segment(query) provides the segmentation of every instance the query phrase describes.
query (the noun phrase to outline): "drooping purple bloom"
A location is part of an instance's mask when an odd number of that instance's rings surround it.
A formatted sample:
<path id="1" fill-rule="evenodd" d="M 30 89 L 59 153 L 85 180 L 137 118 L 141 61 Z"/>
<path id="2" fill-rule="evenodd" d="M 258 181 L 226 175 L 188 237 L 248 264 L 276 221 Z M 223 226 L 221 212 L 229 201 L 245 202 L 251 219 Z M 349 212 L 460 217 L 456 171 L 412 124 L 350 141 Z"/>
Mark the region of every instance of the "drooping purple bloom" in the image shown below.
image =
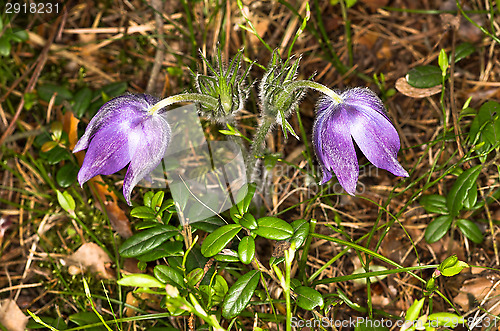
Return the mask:
<path id="1" fill-rule="evenodd" d="M 161 110 L 152 114 L 148 111 L 160 100 L 147 94 L 139 94 L 137 95 L 124 95 L 113 99 L 104 104 L 90 122 L 84 134 L 77 143 L 72 153 L 74 153 L 87 149 L 83 164 L 78 174 L 78 180 L 81 185 L 96 175 L 110 175 L 122 169 L 130 163 L 124 179 L 123 192 L 126 202 L 131 205 L 130 197 L 132 189 L 136 186 L 138 182 L 155 169 L 162 160 L 171 138 L 171 129 L 163 115 Z"/>
<path id="2" fill-rule="evenodd" d="M 353 140 L 371 163 L 378 167 L 386 170 L 397 176 L 408 177 L 408 172 L 397 162 L 397 154 L 400 148 L 400 143 L 398 133 L 387 116 L 382 102 L 369 88 L 354 88 L 345 91 L 340 96 L 342 101 L 338 102 L 328 97 L 323 98 L 317 105 L 316 109 L 317 113 L 313 131 L 313 143 L 323 174 L 321 184 L 328 182 L 332 177 L 332 172 L 335 173 L 340 184 L 349 195 L 354 195 L 359 172 L 359 167 Z"/>

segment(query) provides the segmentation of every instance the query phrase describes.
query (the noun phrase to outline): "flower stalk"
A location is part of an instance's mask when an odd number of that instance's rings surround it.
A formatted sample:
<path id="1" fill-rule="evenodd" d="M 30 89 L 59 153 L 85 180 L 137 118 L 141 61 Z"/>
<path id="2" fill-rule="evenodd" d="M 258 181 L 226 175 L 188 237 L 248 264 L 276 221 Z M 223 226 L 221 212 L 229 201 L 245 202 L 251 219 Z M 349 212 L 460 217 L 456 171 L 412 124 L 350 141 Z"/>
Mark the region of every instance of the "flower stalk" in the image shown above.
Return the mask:
<path id="1" fill-rule="evenodd" d="M 171 96 L 161 100 L 151 107 L 148 114 L 153 115 L 161 109 L 167 107 L 176 103 L 185 102 L 192 102 L 199 103 L 207 107 L 217 107 L 218 101 L 214 97 L 198 93 L 187 93 L 181 94 Z"/>

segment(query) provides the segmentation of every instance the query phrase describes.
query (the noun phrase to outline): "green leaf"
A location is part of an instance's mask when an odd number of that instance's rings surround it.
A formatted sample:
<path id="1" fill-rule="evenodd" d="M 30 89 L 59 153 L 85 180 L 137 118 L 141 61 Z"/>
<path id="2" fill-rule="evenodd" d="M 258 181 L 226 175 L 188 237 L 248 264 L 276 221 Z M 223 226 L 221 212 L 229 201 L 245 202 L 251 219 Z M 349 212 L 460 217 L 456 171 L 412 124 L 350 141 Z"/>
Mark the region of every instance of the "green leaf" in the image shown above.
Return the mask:
<path id="1" fill-rule="evenodd" d="M 324 304 L 323 298 L 321 294 L 316 290 L 309 287 L 304 286 L 300 286 L 296 288 L 295 287 L 294 291 L 297 296 L 296 300 L 298 306 L 304 309 L 308 310 L 312 310 L 316 307 L 322 308 Z"/>
<path id="2" fill-rule="evenodd" d="M 300 219 L 292 222 L 291 225 L 294 231 L 293 235 L 290 239 L 290 243 L 295 245 L 295 249 L 298 250 L 303 244 L 307 238 L 307 237 L 309 233 L 309 228 L 310 226 L 308 221 L 304 219 Z"/>
<path id="3" fill-rule="evenodd" d="M 57 171 L 56 176 L 56 181 L 60 187 L 66 188 L 72 185 L 75 181 L 76 180 L 79 169 L 80 168 L 76 167 L 73 163 L 67 163 L 61 168 Z"/>
<path id="4" fill-rule="evenodd" d="M 0 56 L 9 56 L 10 54 L 11 49 L 11 45 L 8 38 L 5 36 L 1 38 L 0 39 Z"/>
<path id="5" fill-rule="evenodd" d="M 456 221 L 456 224 L 462 233 L 469 239 L 475 243 L 479 244 L 483 242 L 484 237 L 481 231 L 477 225 L 477 224 L 469 220 L 464 219 L 460 219 Z"/>
<path id="6" fill-rule="evenodd" d="M 430 65 L 421 66 L 411 69 L 408 73 L 406 77 L 408 84 L 414 87 L 419 88 L 428 88 L 436 86 L 441 84 L 442 80 L 442 73 L 440 68 L 436 66 Z"/>
<path id="7" fill-rule="evenodd" d="M 465 325 L 466 322 L 463 317 L 460 316 L 452 313 L 440 312 L 441 313 L 436 313 L 428 315 L 427 322 L 428 322 L 430 326 L 437 328 L 438 327 L 449 327 L 454 328 L 459 325 Z"/>
<path id="8" fill-rule="evenodd" d="M 121 246 L 119 252 L 122 257 L 135 257 L 146 253 L 158 247 L 164 242 L 174 236 L 180 233 L 175 227 L 168 225 L 159 225 L 155 227 L 147 230 L 146 230 L 134 235 L 126 240 Z"/>
<path id="9" fill-rule="evenodd" d="M 228 291 L 225 297 L 222 307 L 222 316 L 227 319 L 231 319 L 235 317 L 241 313 L 245 308 L 249 302 L 258 284 L 260 277 L 260 271 L 256 270 L 253 270 L 248 272 L 244 275 L 239 278 L 231 287 Z"/>
<path id="10" fill-rule="evenodd" d="M 255 193 L 256 189 L 256 185 L 257 184 L 251 183 L 242 187 L 238 192 L 236 197 L 236 201 L 238 201 L 237 206 L 237 207 L 241 214 L 247 213 L 251 202 Z"/>
<path id="11" fill-rule="evenodd" d="M 446 214 L 448 213 L 448 209 L 446 203 L 446 197 L 438 195 L 426 195 L 421 197 L 419 201 L 420 203 L 424 208 L 427 212 L 432 213 Z"/>
<path id="12" fill-rule="evenodd" d="M 196 268 L 192 270 L 186 275 L 186 279 L 188 283 L 191 287 L 195 287 L 203 278 L 204 276 L 204 272 L 202 268 Z"/>
<path id="13" fill-rule="evenodd" d="M 58 201 L 61 207 L 67 212 L 71 214 L 74 214 L 74 212 L 76 205 L 74 200 L 72 196 L 66 190 L 63 194 L 58 190 L 56 191 L 57 195 Z"/>
<path id="14" fill-rule="evenodd" d="M 157 279 L 163 283 L 167 283 L 172 285 L 175 286 L 185 288 L 184 279 L 182 275 L 179 270 L 176 269 L 169 266 L 163 265 L 157 265 L 154 269 L 154 274 Z"/>
<path id="15" fill-rule="evenodd" d="M 241 240 L 238 247 L 238 256 L 242 263 L 247 264 L 251 263 L 255 255 L 255 241 L 253 237 L 249 236 L 244 236 Z"/>
<path id="16" fill-rule="evenodd" d="M 258 228 L 252 231 L 253 233 L 265 238 L 273 240 L 284 240 L 289 238 L 293 235 L 294 231 L 291 225 L 284 221 L 276 217 L 268 216 L 257 219 Z"/>
<path id="17" fill-rule="evenodd" d="M 258 225 L 256 220 L 254 216 L 248 213 L 245 213 L 239 221 L 240 225 L 241 225 L 246 228 L 252 230 L 254 230 L 258 228 Z"/>
<path id="18" fill-rule="evenodd" d="M 56 92 L 58 94 L 55 98 L 55 104 L 61 104 L 63 100 L 69 100 L 73 99 L 73 94 L 65 87 L 54 84 L 47 83 L 40 86 L 37 91 L 40 98 L 48 103 Z"/>
<path id="19" fill-rule="evenodd" d="M 8 34 L 12 41 L 18 42 L 22 42 L 27 40 L 29 39 L 29 35 L 26 30 L 18 28 L 13 28 Z"/>
<path id="20" fill-rule="evenodd" d="M 139 255 L 135 257 L 137 259 L 142 262 L 148 262 L 158 260 L 166 257 L 177 256 L 183 256 L 183 243 L 179 241 L 167 241 L 154 249 L 144 254 Z"/>
<path id="21" fill-rule="evenodd" d="M 143 201 L 144 206 L 149 207 L 151 208 L 151 204 L 154 193 L 150 191 L 149 191 L 144 194 Z"/>
<path id="22" fill-rule="evenodd" d="M 455 51 L 455 63 L 456 63 L 475 52 L 477 50 L 476 49 L 473 44 L 467 42 L 457 45 Z M 449 61 L 451 62 L 451 54 L 450 57 Z"/>
<path id="23" fill-rule="evenodd" d="M 202 244 L 201 249 L 201 253 L 206 257 L 210 257 L 215 255 L 221 251 L 236 235 L 241 229 L 241 225 L 237 224 L 228 224 L 216 230 L 212 233 L 206 237 Z"/>
<path id="24" fill-rule="evenodd" d="M 469 194 L 475 194 L 469 192 L 475 187 L 477 179 L 482 169 L 482 165 L 478 165 L 465 171 L 459 175 L 448 194 L 447 201 L 447 206 L 451 216 L 456 217 L 461 209 L 464 207 L 464 202 L 466 198 L 467 200 Z"/>
<path id="25" fill-rule="evenodd" d="M 85 113 L 89 107 L 91 102 L 92 96 L 92 91 L 87 87 L 86 87 L 79 90 L 74 97 L 73 102 L 73 109 L 74 113 L 77 118 L 81 118 Z"/>
<path id="26" fill-rule="evenodd" d="M 414 302 L 409 308 L 406 313 L 405 317 L 405 321 L 415 321 L 419 316 L 424 304 L 425 298 L 422 298 L 422 299 L 414 301 Z"/>
<path id="27" fill-rule="evenodd" d="M 154 277 L 150 275 L 144 274 L 133 274 L 125 276 L 116 282 L 121 286 L 144 287 L 148 288 L 157 287 L 162 288 L 166 285 L 161 282 Z"/>
<path id="28" fill-rule="evenodd" d="M 127 90 L 128 86 L 127 82 L 115 82 L 102 87 L 100 91 L 105 93 L 109 98 L 113 98 L 123 94 L 126 90 Z"/>
<path id="29" fill-rule="evenodd" d="M 213 216 L 196 222 L 190 223 L 190 226 L 195 229 L 197 229 L 210 233 L 214 232 L 217 229 L 225 225 L 226 223 L 220 218 L 216 216 Z"/>
<path id="30" fill-rule="evenodd" d="M 448 215 L 444 215 L 436 218 L 428 224 L 427 228 L 426 228 L 424 237 L 428 243 L 433 243 L 439 240 L 447 233 L 451 226 L 452 222 L 452 217 Z"/>
<path id="31" fill-rule="evenodd" d="M 59 146 L 55 146 L 55 147 L 46 152 L 41 152 L 40 155 L 43 158 L 47 160 L 50 165 L 58 164 L 60 162 L 64 160 L 68 160 L 72 157 L 68 151 L 68 150 Z"/>
<path id="32" fill-rule="evenodd" d="M 484 141 L 487 145 L 483 148 L 486 150 L 491 146 L 496 146 L 500 140 L 500 103 L 493 101 L 488 101 L 481 106 L 478 113 L 474 119 L 470 127 L 469 136 L 471 143 L 479 144 Z"/>
<path id="33" fill-rule="evenodd" d="M 134 217 L 142 219 L 155 219 L 156 215 L 154 211 L 150 208 L 145 206 L 140 206 L 132 209 L 130 213 L 131 216 Z"/>
<path id="34" fill-rule="evenodd" d="M 153 197 L 151 201 L 151 208 L 155 211 L 159 210 L 163 202 L 164 196 L 164 192 L 162 191 L 158 191 Z"/>

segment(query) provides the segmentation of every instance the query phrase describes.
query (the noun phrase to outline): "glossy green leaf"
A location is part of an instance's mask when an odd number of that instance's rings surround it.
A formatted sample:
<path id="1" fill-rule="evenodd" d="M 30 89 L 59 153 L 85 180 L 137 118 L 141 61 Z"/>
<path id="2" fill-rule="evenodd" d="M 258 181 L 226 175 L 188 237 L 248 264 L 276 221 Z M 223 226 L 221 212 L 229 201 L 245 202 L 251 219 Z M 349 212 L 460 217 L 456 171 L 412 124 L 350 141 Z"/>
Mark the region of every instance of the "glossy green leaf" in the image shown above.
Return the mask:
<path id="1" fill-rule="evenodd" d="M 163 283 L 167 283 L 176 286 L 184 288 L 185 287 L 184 280 L 183 276 L 179 270 L 169 266 L 165 265 L 157 265 L 154 269 L 154 274 L 157 279 Z"/>
<path id="2" fill-rule="evenodd" d="M 165 284 L 161 282 L 153 276 L 146 274 L 134 274 L 125 276 L 116 282 L 122 286 L 142 287 L 151 288 L 161 288 L 165 286 Z"/>
<path id="3" fill-rule="evenodd" d="M 260 277 L 260 271 L 256 270 L 253 270 L 248 272 L 239 278 L 237 280 L 231 287 L 228 291 L 224 299 L 222 307 L 222 316 L 227 319 L 231 319 L 239 315 L 245 308 L 249 302 L 258 284 Z"/>
<path id="4" fill-rule="evenodd" d="M 138 260 L 144 262 L 148 262 L 158 260 L 166 257 L 177 256 L 183 256 L 183 242 L 177 241 L 168 241 L 163 243 L 159 246 L 152 250 L 144 254 L 139 255 L 134 257 Z"/>
<path id="5" fill-rule="evenodd" d="M 455 51 L 455 63 L 456 63 L 470 55 L 476 51 L 476 49 L 473 44 L 466 42 L 460 44 L 456 46 Z M 451 55 L 449 61 L 451 62 Z"/>
<path id="6" fill-rule="evenodd" d="M 222 251 L 225 253 L 220 253 L 214 256 L 214 259 L 220 262 L 240 262 L 239 256 L 238 255 L 236 251 L 226 249 L 226 250 Z M 228 252 L 229 250 L 231 253 L 232 254 L 227 254 Z"/>
<path id="7" fill-rule="evenodd" d="M 60 162 L 64 160 L 68 160 L 72 157 L 68 150 L 59 146 L 55 146 L 55 147 L 46 152 L 41 152 L 40 155 L 43 158 L 47 160 L 50 165 L 58 164 Z"/>
<path id="8" fill-rule="evenodd" d="M 482 168 L 482 165 L 478 165 L 465 171 L 459 175 L 448 194 L 447 201 L 447 206 L 450 213 L 453 217 L 457 216 L 460 211 L 464 206 L 464 202 L 468 197 L 469 194 L 475 194 L 470 192 L 474 188 L 476 188 L 476 182 Z"/>
<path id="9" fill-rule="evenodd" d="M 441 84 L 442 80 L 442 73 L 440 68 L 436 66 L 430 65 L 421 66 L 411 69 L 408 73 L 406 77 L 408 84 L 414 87 L 419 88 L 428 88 L 436 86 Z"/>
<path id="10" fill-rule="evenodd" d="M 40 98 L 48 103 L 56 92 L 58 94 L 55 98 L 55 104 L 61 104 L 63 100 L 69 100 L 73 99 L 73 95 L 71 91 L 70 91 L 65 87 L 54 84 L 47 83 L 40 86 L 37 91 Z"/>
<path id="11" fill-rule="evenodd" d="M 322 308 L 324 304 L 323 298 L 321 294 L 316 290 L 309 287 L 304 286 L 300 286 L 296 288 L 295 287 L 294 291 L 297 296 L 296 299 L 297 305 L 302 308 L 308 310 L 312 310 L 316 307 Z"/>
<path id="12" fill-rule="evenodd" d="M 428 243 L 433 243 L 439 240 L 447 233 L 451 226 L 452 222 L 452 217 L 448 215 L 444 215 L 436 218 L 428 224 L 427 228 L 426 228 L 424 237 Z"/>
<path id="13" fill-rule="evenodd" d="M 146 230 L 134 235 L 126 240 L 121 246 L 119 252 L 122 257 L 135 257 L 146 253 L 158 247 L 164 242 L 174 236 L 180 233 L 175 227 L 168 225 L 159 225 L 155 227 Z"/>
<path id="14" fill-rule="evenodd" d="M 236 235 L 241 229 L 241 225 L 237 224 L 228 224 L 216 230 L 212 233 L 206 237 L 202 244 L 201 249 L 201 253 L 206 257 L 210 257 L 215 255 L 221 251 Z"/>
<path id="15" fill-rule="evenodd" d="M 256 220 L 254 216 L 248 213 L 245 213 L 239 221 L 240 225 L 248 229 L 253 230 L 257 229 L 258 225 Z"/>
<path id="16" fill-rule="evenodd" d="M 253 237 L 249 236 L 244 236 L 241 240 L 238 247 L 238 256 L 242 263 L 247 264 L 251 263 L 255 255 L 255 241 Z"/>
<path id="17" fill-rule="evenodd" d="M 215 216 L 213 216 L 196 222 L 190 223 L 190 225 L 193 229 L 197 229 L 202 230 L 206 232 L 211 233 L 218 229 L 226 224 L 222 218 Z"/>
<path id="18" fill-rule="evenodd" d="M 158 191 L 153 197 L 151 201 L 151 208 L 156 211 L 157 210 L 159 210 L 163 202 L 164 198 L 164 192 L 162 191 Z"/>
<path id="19" fill-rule="evenodd" d="M 294 243 L 295 245 L 295 249 L 299 249 L 303 244 L 307 238 L 307 237 L 309 233 L 309 229 L 310 225 L 308 221 L 304 219 L 300 219 L 292 222 L 291 225 L 294 231 L 293 235 L 290 239 L 290 243 Z"/>
<path id="20" fill-rule="evenodd" d="M 72 185 L 76 180 L 79 169 L 80 168 L 76 167 L 73 163 L 67 163 L 61 168 L 57 171 L 56 176 L 56 181 L 60 187 L 66 188 Z"/>
<path id="21" fill-rule="evenodd" d="M 189 285 L 193 287 L 194 287 L 201 281 L 204 276 L 204 272 L 202 268 L 196 268 L 192 270 L 186 275 L 186 279 Z"/>
<path id="22" fill-rule="evenodd" d="M 425 298 L 422 298 L 422 299 L 414 301 L 414 302 L 409 308 L 406 313 L 405 317 L 405 321 L 412 321 L 416 320 L 419 316 L 424 304 Z"/>
<path id="23" fill-rule="evenodd" d="M 252 231 L 253 233 L 265 238 L 273 240 L 284 240 L 289 238 L 293 235 L 294 231 L 291 225 L 284 221 L 276 217 L 268 216 L 257 219 L 258 228 Z"/>
<path id="24" fill-rule="evenodd" d="M 76 206 L 75 202 L 72 196 L 66 191 L 62 193 L 58 190 L 56 192 L 58 201 L 61 207 L 67 212 L 71 214 L 73 214 Z"/>
<path id="25" fill-rule="evenodd" d="M 237 194 L 236 201 L 238 201 L 237 206 L 237 207 L 241 214 L 247 213 L 257 187 L 255 183 L 251 183 L 244 186 L 239 190 Z"/>
<path id="26" fill-rule="evenodd" d="M 469 239 L 475 243 L 479 244 L 483 242 L 484 236 L 483 234 L 477 225 L 477 224 L 469 220 L 464 219 L 460 219 L 456 221 L 456 224 L 462 233 Z"/>
<path id="27" fill-rule="evenodd" d="M 145 193 L 143 197 L 143 202 L 144 206 L 152 208 L 151 207 L 151 202 L 154 195 L 155 194 L 151 191 L 149 191 Z"/>
<path id="28" fill-rule="evenodd" d="M 131 216 L 136 218 L 145 219 L 155 219 L 156 215 L 154 211 L 150 208 L 145 206 L 139 206 L 134 208 L 133 208 L 130 213 Z"/>
<path id="29" fill-rule="evenodd" d="M 80 89 L 75 95 L 73 99 L 73 108 L 74 114 L 77 118 L 81 118 L 85 113 L 89 107 L 91 102 L 92 96 L 92 91 L 87 87 L 83 87 L 85 88 Z"/>
<path id="30" fill-rule="evenodd" d="M 496 146 L 500 141 L 500 104 L 495 101 L 488 101 L 481 106 L 476 116 L 471 124 L 469 135 L 470 140 L 472 143 L 479 144 L 483 142 L 486 144 L 484 148 L 486 150 L 491 146 Z"/>
<path id="31" fill-rule="evenodd" d="M 446 202 L 446 197 L 438 195 L 426 195 L 421 197 L 419 201 L 420 203 L 424 208 L 427 212 L 432 213 L 447 214 L 448 212 L 448 208 Z"/>

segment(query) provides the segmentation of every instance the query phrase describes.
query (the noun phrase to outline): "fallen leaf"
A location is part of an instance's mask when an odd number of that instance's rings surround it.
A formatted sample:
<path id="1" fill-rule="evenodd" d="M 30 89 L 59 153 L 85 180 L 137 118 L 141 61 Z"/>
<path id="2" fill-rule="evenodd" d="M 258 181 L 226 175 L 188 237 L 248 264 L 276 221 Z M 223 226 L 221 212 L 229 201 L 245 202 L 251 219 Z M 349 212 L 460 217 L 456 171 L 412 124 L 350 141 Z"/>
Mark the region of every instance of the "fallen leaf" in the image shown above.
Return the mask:
<path id="1" fill-rule="evenodd" d="M 100 277 L 106 279 L 114 279 L 115 275 L 113 271 L 110 267 L 112 263 L 111 259 L 101 247 L 94 243 L 85 243 L 74 253 L 67 258 L 66 261 L 68 267 L 73 266 L 72 270 L 74 272 L 77 270 L 73 267 L 80 267 L 80 269 L 87 269 L 96 274 Z"/>
<path id="2" fill-rule="evenodd" d="M 442 89 L 440 85 L 429 88 L 416 88 L 408 84 L 408 83 L 405 77 L 401 77 L 396 81 L 395 86 L 398 91 L 403 94 L 410 97 L 415 98 L 422 98 L 431 96 L 441 92 Z"/>
<path id="3" fill-rule="evenodd" d="M 498 280 L 493 280 L 485 276 L 470 279 L 465 281 L 460 289 L 460 293 L 453 299 L 453 302 L 461 306 L 464 311 L 468 311 L 484 300 L 486 301 L 481 306 L 492 314 L 496 315 L 500 314 L 500 306 L 498 304 L 500 293 L 500 284 L 498 284 Z"/>
<path id="4" fill-rule="evenodd" d="M 0 302 L 0 323 L 3 327 L 9 331 L 24 331 L 28 321 L 29 317 L 25 315 L 22 311 L 18 306 L 14 300 L 10 299 L 5 299 Z"/>

